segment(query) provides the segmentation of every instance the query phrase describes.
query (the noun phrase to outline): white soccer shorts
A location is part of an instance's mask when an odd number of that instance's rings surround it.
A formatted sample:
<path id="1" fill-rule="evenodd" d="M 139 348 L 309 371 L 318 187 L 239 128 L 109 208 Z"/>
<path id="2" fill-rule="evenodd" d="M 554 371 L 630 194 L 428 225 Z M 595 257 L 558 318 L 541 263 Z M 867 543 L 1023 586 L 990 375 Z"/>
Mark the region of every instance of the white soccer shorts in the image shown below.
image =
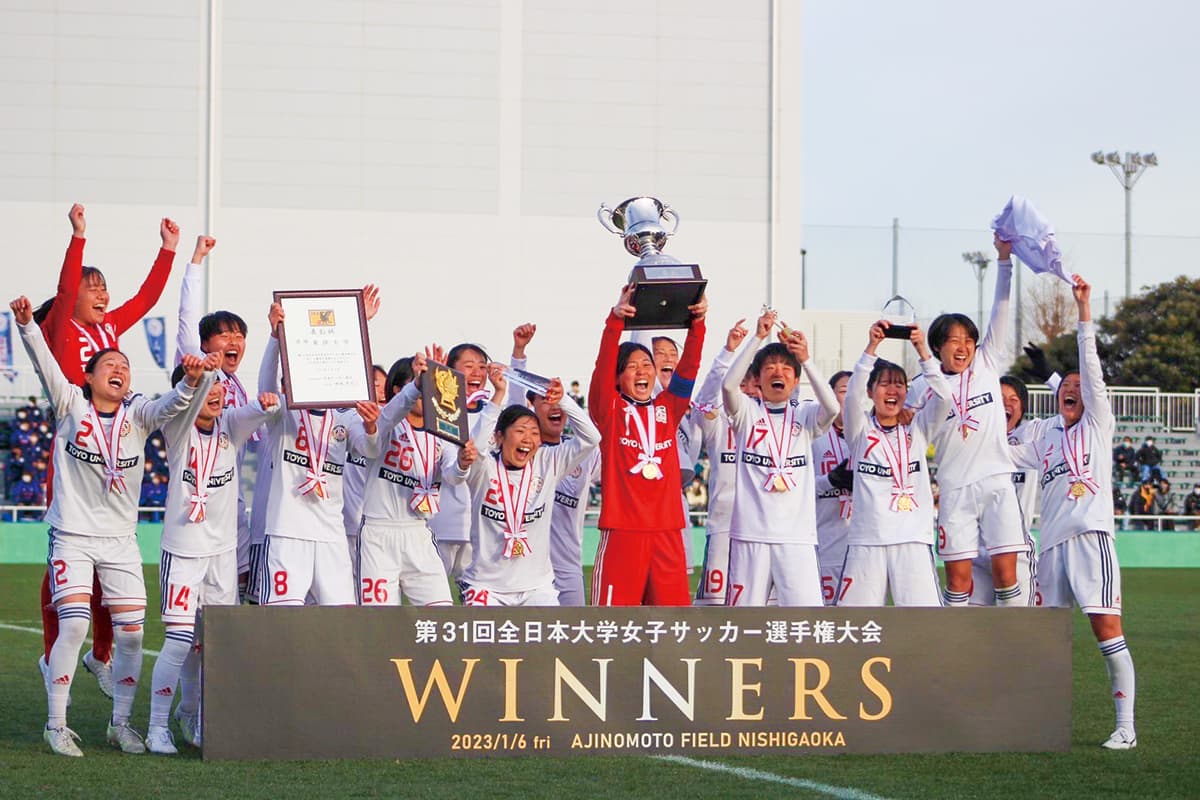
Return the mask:
<path id="1" fill-rule="evenodd" d="M 726 605 L 737 606 L 766 607 L 773 589 L 780 607 L 822 607 L 820 575 L 815 545 L 753 542 L 731 540 L 730 545 L 730 559 Z"/>
<path id="2" fill-rule="evenodd" d="M 56 603 L 63 598 L 73 595 L 91 595 L 94 575 L 99 577 L 103 606 L 146 606 L 146 593 L 142 560 L 135 535 L 108 537 L 73 534 L 50 527 L 49 532 L 48 564 L 52 602 Z"/>
<path id="3" fill-rule="evenodd" d="M 383 524 L 365 520 L 358 536 L 359 604 L 363 606 L 400 606 L 402 593 L 412 605 L 452 605 L 452 599 L 446 573 L 434 542 L 432 533 L 423 521 L 397 524 Z"/>
<path id="4" fill-rule="evenodd" d="M 942 592 L 931 546 L 917 541 L 887 545 L 849 545 L 836 600 L 838 606 L 880 607 L 885 605 L 889 590 L 894 606 L 942 606 Z"/>
<path id="5" fill-rule="evenodd" d="M 1121 578 L 1113 538 L 1110 534 L 1098 531 L 1090 531 L 1072 537 L 1047 551 L 1042 552 L 1038 561 L 1038 582 L 1044 605 L 1050 607 L 1070 607 L 1073 599 L 1085 614 L 1121 615 Z"/>
<path id="6" fill-rule="evenodd" d="M 266 535 L 263 545 L 260 601 L 262 605 L 304 605 L 307 597 L 311 596 L 318 605 L 356 605 L 350 561 L 344 541 L 321 542 Z"/>
<path id="7" fill-rule="evenodd" d="M 461 581 L 459 585 L 464 606 L 491 606 L 495 607 L 508 606 L 526 606 L 533 607 L 558 605 L 558 593 L 552 583 L 534 589 L 518 592 L 498 591 L 482 585 L 471 586 Z"/>
<path id="8" fill-rule="evenodd" d="M 730 546 L 730 536 L 727 532 L 711 532 L 707 534 L 703 560 L 701 578 L 696 590 L 694 605 L 699 606 L 724 605 L 726 599 Z"/>
<path id="9" fill-rule="evenodd" d="M 1010 474 L 1006 473 L 988 477 L 966 486 L 951 490 L 943 490 L 940 497 L 938 516 L 938 552 L 945 561 L 970 560 L 983 551 L 992 556 L 1021 551 L 1027 547 L 1020 508 Z"/>
<path id="10" fill-rule="evenodd" d="M 438 541 L 436 544 L 439 555 L 443 563 L 444 571 L 451 579 L 458 581 L 473 558 L 472 546 L 470 541 Z"/>
<path id="11" fill-rule="evenodd" d="M 195 624 L 198 609 L 206 606 L 237 605 L 238 597 L 237 549 L 216 555 L 200 557 L 185 557 L 162 551 L 160 563 L 161 616 L 164 624 Z"/>

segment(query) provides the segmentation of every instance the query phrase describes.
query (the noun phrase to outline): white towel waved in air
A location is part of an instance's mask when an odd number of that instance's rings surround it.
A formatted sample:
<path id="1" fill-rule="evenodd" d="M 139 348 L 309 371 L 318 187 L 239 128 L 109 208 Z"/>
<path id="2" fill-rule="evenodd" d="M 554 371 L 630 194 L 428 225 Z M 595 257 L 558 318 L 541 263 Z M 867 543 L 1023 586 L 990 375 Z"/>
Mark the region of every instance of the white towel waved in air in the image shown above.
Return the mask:
<path id="1" fill-rule="evenodd" d="M 1063 266 L 1061 252 L 1057 244 L 1053 227 L 1028 200 L 1018 195 L 1013 195 L 1000 214 L 995 217 L 991 226 L 1001 239 L 1012 244 L 1013 253 L 1036 273 L 1048 272 L 1056 275 L 1069 284 L 1074 283 L 1074 274 Z"/>

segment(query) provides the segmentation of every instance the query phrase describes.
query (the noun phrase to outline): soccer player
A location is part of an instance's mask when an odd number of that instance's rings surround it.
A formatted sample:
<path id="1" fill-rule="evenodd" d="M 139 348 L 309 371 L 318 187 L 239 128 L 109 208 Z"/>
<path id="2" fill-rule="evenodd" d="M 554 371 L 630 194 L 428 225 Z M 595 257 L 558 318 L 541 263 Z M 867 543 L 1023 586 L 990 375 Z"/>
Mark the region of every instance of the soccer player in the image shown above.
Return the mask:
<path id="1" fill-rule="evenodd" d="M 162 432 L 167 445 L 170 478 L 163 524 L 160 567 L 161 613 L 166 635 L 152 674 L 150 718 L 145 745 L 149 752 L 168 755 L 178 753 L 168 726 L 177 684 L 180 688 L 180 701 L 176 714 L 184 741 L 200 746 L 199 695 L 199 648 L 194 646 L 194 629 L 200 607 L 238 604 L 239 572 L 238 557 L 239 465 L 242 447 L 279 404 L 277 396 L 265 392 L 253 402 L 228 408 L 224 400 L 231 383 L 216 381 L 202 401 L 163 425 Z M 175 385 L 183 376 L 182 364 L 171 377 Z M 214 349 L 213 355 L 224 360 L 225 354 Z"/>
<path id="2" fill-rule="evenodd" d="M 853 503 L 853 475 L 849 463 L 850 452 L 844 429 L 844 402 L 851 372 L 839 371 L 828 380 L 841 408 L 828 431 L 813 442 L 813 458 L 815 466 L 817 546 L 823 599 L 826 605 L 834 605 L 841 577 L 847 545 L 846 539 L 852 517 Z"/>
<path id="3" fill-rule="evenodd" d="M 273 468 L 265 522 L 261 572 L 260 601 L 263 605 L 303 605 L 310 595 L 318 605 L 354 605 L 356 596 L 342 516 L 343 500 L 342 476 L 347 452 L 349 413 L 330 410 L 290 410 L 280 406 L 267 422 Z M 280 303 L 273 303 L 269 315 L 271 335 L 265 350 L 260 374 L 274 374 L 279 360 L 278 328 L 285 315 Z M 359 402 L 354 408 L 362 419 L 377 419 L 379 411 L 374 403 Z"/>
<path id="4" fill-rule="evenodd" d="M 362 523 L 362 512 L 369 469 L 369 458 L 354 445 L 353 435 L 348 445 L 347 457 L 343 479 L 343 522 L 352 569 L 354 586 L 359 588 L 360 580 L 358 565 L 359 534 Z M 374 402 L 381 405 L 387 402 L 387 371 L 378 365 L 372 365 Z M 352 419 L 350 428 L 351 434 L 361 421 Z"/>
<path id="5" fill-rule="evenodd" d="M 942 314 L 929 327 L 928 342 L 953 390 L 952 407 L 941 424 L 932 434 L 940 488 L 938 520 L 938 549 L 945 563 L 946 577 L 945 599 L 949 606 L 967 606 L 972 584 L 971 562 L 983 546 L 990 558 L 997 606 L 1024 605 L 1027 601 L 1016 573 L 1017 553 L 1027 548 L 1015 491 L 1010 477 L 1014 467 L 1007 451 L 1006 425 L 998 374 L 1008 363 L 1009 296 L 1012 272 L 1011 245 L 997 237 L 993 240 L 998 254 L 997 286 L 987 333 L 981 344 L 976 324 L 964 314 Z M 919 405 L 929 394 L 920 375 L 908 395 L 911 406 Z"/>
<path id="6" fill-rule="evenodd" d="M 493 365 L 489 373 L 496 393 L 485 409 L 469 445 L 459 450 L 457 468 L 446 473 L 447 482 L 467 481 L 473 501 L 471 520 L 472 559 L 460 582 L 464 606 L 551 606 L 559 604 L 551 557 L 549 504 L 552 508 L 555 487 L 599 444 L 600 435 L 583 410 L 573 403 L 563 404 L 563 384 L 555 378 L 548 387 L 544 402 L 563 409 L 576 435 L 556 446 L 543 448 L 537 415 L 524 406 L 513 405 L 497 410 L 508 386 L 501 365 Z"/>
<path id="7" fill-rule="evenodd" d="M 915 326 L 909 336 L 921 359 L 922 373 L 934 394 L 906 425 L 901 421 L 908 381 L 902 366 L 877 359 L 876 351 L 891 323 L 881 320 L 870 327 L 868 346 L 854 367 L 847 389 L 843 416 L 851 455 L 854 505 L 836 603 L 840 606 L 883 606 L 889 593 L 895 606 L 941 606 L 942 600 L 933 551 L 933 502 L 926 457 L 930 432 L 938 426 L 948 408 L 950 386 L 926 347 L 924 333 Z"/>
<path id="8" fill-rule="evenodd" d="M 165 217 L 160 224 L 161 248 L 146 279 L 135 295 L 116 309 L 109 311 L 110 298 L 103 274 L 94 267 L 84 267 L 82 261 L 85 242 L 86 219 L 84 206 L 75 203 L 68 212 L 73 234 L 64 259 L 56 294 L 34 311 L 34 319 L 41 327 L 45 340 L 67 379 L 78 387 L 84 385 L 84 366 L 95 353 L 104 348 L 117 348 L 120 335 L 137 323 L 158 301 L 168 279 L 179 237 L 179 226 Z M 93 647 L 83 658 L 84 667 L 96 677 L 102 692 L 109 697 L 113 696 L 111 665 L 112 643 L 111 626 L 107 608 L 103 603 L 101 586 L 97 578 L 92 588 L 92 616 L 96 622 Z M 58 617 L 51 601 L 50 577 L 48 572 L 43 581 L 41 593 L 44 651 L 37 663 L 44 679 L 48 679 L 47 662 L 58 631 Z M 54 464 L 51 460 L 47 482 L 52 491 Z"/>
<path id="9" fill-rule="evenodd" d="M 724 347 L 717 355 L 697 394 L 688 415 L 699 432 L 699 438 L 710 460 L 707 475 L 708 501 L 705 549 L 703 554 L 701 578 L 697 586 L 693 604 L 699 606 L 724 605 L 729 563 L 729 524 L 732 507 L 737 451 L 736 438 L 721 400 L 721 387 L 738 348 L 748 334 L 742 319 L 728 331 Z M 757 398 L 757 388 L 752 374 L 742 378 L 741 389 L 748 397 Z"/>
<path id="10" fill-rule="evenodd" d="M 399 606 L 402 594 L 415 605 L 452 605 L 447 577 L 428 523 L 439 512 L 443 475 L 457 462 L 457 448 L 422 430 L 423 408 L 417 378 L 426 371 L 426 355 L 421 353 L 397 361 L 388 372 L 384 390 L 388 400 L 376 422 L 352 424 L 350 428 L 351 448 L 366 457 L 368 466 L 356 560 L 359 574 L 358 597 L 359 605 Z"/>
<path id="11" fill-rule="evenodd" d="M 1027 548 L 1018 552 L 1016 567 L 1018 579 L 1028 606 L 1041 605 L 1041 596 L 1037 588 L 1035 543 L 1028 533 L 1029 523 L 1036 506 L 1038 470 L 1015 469 L 1011 476 L 1018 499 Z M 1023 382 L 1006 374 L 1000 378 L 1001 390 L 1007 425 L 1008 443 L 1014 445 L 1027 441 L 1033 427 L 1024 420 L 1024 412 L 1028 404 L 1028 390 Z M 969 604 L 975 606 L 990 606 L 996 603 L 991 577 L 991 563 L 986 553 L 979 553 L 972 561 L 973 584 Z M 1058 388 L 1059 378 L 1052 376 L 1050 382 L 1053 388 Z"/>
<path id="12" fill-rule="evenodd" d="M 582 558 L 582 545 L 586 511 L 590 487 L 600 479 L 600 451 L 593 447 L 584 457 L 583 461 L 560 480 L 554 488 L 554 501 L 550 525 L 550 557 L 554 573 L 554 584 L 558 594 L 558 606 L 585 606 L 587 602 L 583 581 Z M 556 447 L 574 437 L 565 431 L 570 418 L 559 403 L 551 403 L 542 396 L 527 391 L 526 398 L 537 418 L 542 447 Z M 536 326 L 527 322 L 513 330 L 514 344 L 510 365 L 524 370 L 527 365 L 525 350 L 536 332 Z"/>
<path id="13" fill-rule="evenodd" d="M 601 534 L 593 576 L 592 605 L 689 605 L 686 561 L 680 530 L 685 527 L 676 428 L 687 410 L 700 359 L 705 329 L 706 299 L 690 307 L 691 320 L 682 358 L 675 368 L 669 386 L 656 397 L 652 396 L 655 372 L 651 353 L 642 344 L 619 342 L 625 319 L 637 313 L 631 302 L 634 286 L 626 285 L 607 318 L 589 389 L 588 410 L 601 434 L 602 485 Z"/>
<path id="14" fill-rule="evenodd" d="M 470 510 L 472 502 L 467 483 L 447 484 L 441 491 L 441 510 L 431 518 L 430 523 L 446 571 L 452 580 L 458 581 L 471 558 L 470 545 Z M 481 346 L 470 343 L 461 343 L 451 348 L 446 357 L 446 365 L 462 372 L 465 378 L 470 429 L 474 430 L 479 415 L 484 408 L 488 394 L 485 384 L 488 376 L 489 357 Z"/>
<path id="15" fill-rule="evenodd" d="M 758 319 L 753 337 L 747 337 L 725 378 L 721 395 L 739 445 L 730 529 L 730 557 L 726 604 L 732 606 L 766 606 L 773 589 L 780 606 L 819 606 L 823 605 L 816 548 L 815 488 L 811 457 L 812 439 L 828 430 L 839 410 L 836 398 L 810 359 L 807 341 L 802 332 L 783 329 L 779 342 L 763 345 L 778 320 L 774 310 L 766 310 Z M 802 371 L 809 380 L 818 401 L 801 404 L 793 398 Z M 751 400 L 740 390 L 741 378 L 748 370 L 755 378 L 762 400 Z"/>
<path id="16" fill-rule="evenodd" d="M 1057 391 L 1059 415 L 1032 423 L 1033 429 L 1027 441 L 1011 447 L 1017 467 L 1040 470 L 1042 498 L 1038 567 L 1038 582 L 1044 606 L 1069 607 L 1073 600 L 1088 617 L 1109 674 L 1116 713 L 1116 728 L 1102 746 L 1114 750 L 1134 749 L 1137 743 L 1134 721 L 1135 670 L 1122 630 L 1121 580 L 1114 542 L 1114 520 L 1112 500 L 1111 450 L 1116 424 L 1102 375 L 1090 305 L 1091 285 L 1076 275 L 1072 291 L 1078 310 L 1079 373 L 1066 373 Z"/>
<path id="17" fill-rule="evenodd" d="M 59 633 L 48 659 L 48 718 L 43 737 L 56 754 L 79 757 L 78 736 L 66 724 L 66 707 L 80 649 L 87 633 L 94 573 L 98 575 L 112 622 L 114 643 L 114 691 L 112 715 L 107 728 L 107 741 L 128 753 L 145 753 L 142 737 L 128 724 L 141 668 L 146 594 L 141 559 L 136 540 L 138 486 L 144 471 L 141 461 L 148 434 L 185 410 L 195 395 L 203 399 L 214 377 L 215 357 L 205 361 L 190 355 L 183 362 L 188 379 L 154 401 L 130 393 L 130 370 L 127 358 L 118 350 L 103 347 L 87 361 L 82 389 L 71 383 L 53 356 L 38 326 L 32 324 L 33 308 L 23 296 L 10 304 L 24 345 L 40 377 L 56 416 L 54 493 L 45 518 L 50 528 L 48 564 L 52 577 L 52 600 L 58 615 Z"/>

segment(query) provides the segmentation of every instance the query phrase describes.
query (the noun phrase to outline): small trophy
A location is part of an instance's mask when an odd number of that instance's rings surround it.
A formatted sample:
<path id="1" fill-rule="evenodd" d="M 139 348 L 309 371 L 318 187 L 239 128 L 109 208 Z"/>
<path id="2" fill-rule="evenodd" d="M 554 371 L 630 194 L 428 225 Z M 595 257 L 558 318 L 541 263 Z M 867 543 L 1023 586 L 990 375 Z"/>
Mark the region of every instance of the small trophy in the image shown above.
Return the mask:
<path id="1" fill-rule="evenodd" d="M 884 334 L 885 338 L 904 340 L 908 340 L 916 326 L 916 310 L 908 300 L 902 296 L 897 294 L 885 303 L 882 310 L 883 319 L 890 323 Z"/>
<path id="2" fill-rule="evenodd" d="M 463 373 L 433 361 L 427 361 L 427 369 L 420 378 L 420 386 L 423 410 L 423 430 L 459 446 L 465 445 L 470 437 L 470 428 L 466 402 L 466 383 Z"/>
<path id="3" fill-rule="evenodd" d="M 622 237 L 626 250 L 639 259 L 630 273 L 629 282 L 635 284 L 632 303 L 637 310 L 635 316 L 624 321 L 626 330 L 688 328 L 692 319 L 687 307 L 700 301 L 707 283 L 696 264 L 684 264 L 662 252 L 668 238 L 676 232 L 680 219 L 673 209 L 653 197 L 633 197 L 610 209 L 602 203 L 597 213 L 598 219 L 607 230 Z M 663 224 L 668 220 L 671 226 L 669 230 Z"/>
<path id="4" fill-rule="evenodd" d="M 545 398 L 552 379 L 509 366 L 505 368 L 505 377 L 509 383 L 523 388 L 537 396 Z"/>

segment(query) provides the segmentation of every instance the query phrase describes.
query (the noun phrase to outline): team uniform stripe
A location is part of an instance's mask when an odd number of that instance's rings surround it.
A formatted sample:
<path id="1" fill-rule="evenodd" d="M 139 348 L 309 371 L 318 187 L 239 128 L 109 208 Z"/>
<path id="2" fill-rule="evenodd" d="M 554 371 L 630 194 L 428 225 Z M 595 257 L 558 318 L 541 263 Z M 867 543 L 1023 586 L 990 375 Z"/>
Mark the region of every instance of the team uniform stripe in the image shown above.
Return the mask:
<path id="1" fill-rule="evenodd" d="M 609 530 L 602 530 L 600 540 L 594 565 L 594 571 L 592 585 L 592 606 L 603 605 L 600 601 L 601 595 L 601 589 L 603 582 L 603 572 L 604 556 L 608 539 Z"/>

